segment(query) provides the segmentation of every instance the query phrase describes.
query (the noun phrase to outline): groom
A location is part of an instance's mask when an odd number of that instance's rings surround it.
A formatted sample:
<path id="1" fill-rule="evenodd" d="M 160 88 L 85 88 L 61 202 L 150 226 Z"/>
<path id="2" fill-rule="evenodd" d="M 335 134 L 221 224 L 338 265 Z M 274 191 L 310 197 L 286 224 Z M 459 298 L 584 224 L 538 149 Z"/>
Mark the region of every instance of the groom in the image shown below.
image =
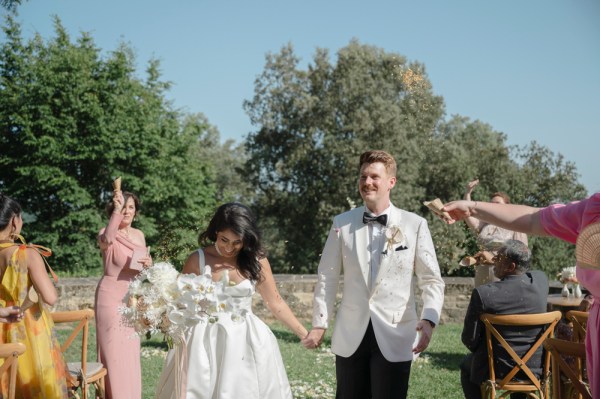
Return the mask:
<path id="1" fill-rule="evenodd" d="M 303 341 L 306 347 L 313 348 L 319 345 L 333 315 L 339 278 L 343 269 L 343 297 L 337 313 L 332 340 L 332 350 L 336 355 L 337 399 L 377 399 L 406 398 L 412 357 L 427 348 L 434 328 L 439 319 L 444 297 L 444 283 L 441 276 L 427 222 L 417 215 L 394 207 L 390 201 L 390 193 L 396 182 L 396 163 L 391 155 L 383 151 L 367 151 L 360 156 L 359 192 L 366 205 L 336 216 L 326 242 L 318 269 L 318 279 L 314 294 L 313 329 Z M 421 316 L 416 316 L 414 282 L 420 288 L 423 305 Z"/>

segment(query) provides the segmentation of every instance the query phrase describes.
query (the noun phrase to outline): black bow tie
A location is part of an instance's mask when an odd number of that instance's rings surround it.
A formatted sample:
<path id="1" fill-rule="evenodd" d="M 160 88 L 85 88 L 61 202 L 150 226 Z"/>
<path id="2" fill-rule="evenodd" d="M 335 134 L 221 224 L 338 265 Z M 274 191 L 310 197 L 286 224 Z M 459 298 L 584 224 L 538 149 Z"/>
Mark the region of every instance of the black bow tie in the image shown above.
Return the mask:
<path id="1" fill-rule="evenodd" d="M 372 216 L 365 212 L 363 215 L 363 223 L 367 224 L 368 223 L 373 222 L 377 222 L 384 226 L 388 225 L 387 224 L 387 214 L 383 214 L 378 216 Z"/>

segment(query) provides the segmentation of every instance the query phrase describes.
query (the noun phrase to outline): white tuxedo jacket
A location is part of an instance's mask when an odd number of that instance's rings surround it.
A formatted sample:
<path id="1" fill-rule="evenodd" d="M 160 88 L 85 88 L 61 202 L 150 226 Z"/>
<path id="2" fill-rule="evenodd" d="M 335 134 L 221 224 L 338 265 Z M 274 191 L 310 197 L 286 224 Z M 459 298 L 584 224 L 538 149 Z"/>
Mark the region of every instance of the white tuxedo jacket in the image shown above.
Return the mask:
<path id="1" fill-rule="evenodd" d="M 313 326 L 326 328 L 333 315 L 339 281 L 342 271 L 344 280 L 342 301 L 337 312 L 332 339 L 332 352 L 343 357 L 348 357 L 356 351 L 365 333 L 370 319 L 380 350 L 386 359 L 393 362 L 408 361 L 413 359 L 412 349 L 415 344 L 417 322 L 423 318 L 438 323 L 444 298 L 444 286 L 431 237 L 426 220 L 418 215 L 391 206 L 387 226 L 399 226 L 405 238 L 403 242 L 394 245 L 393 250 L 388 250 L 387 255 L 382 255 L 377 276 L 370 290 L 368 286 L 370 262 L 368 226 L 361 221 L 365 209 L 364 205 L 335 217 L 323 251 L 318 269 L 318 279 L 314 294 Z M 420 318 L 416 313 L 413 283 L 414 278 L 422 291 L 421 298 L 423 304 Z"/>

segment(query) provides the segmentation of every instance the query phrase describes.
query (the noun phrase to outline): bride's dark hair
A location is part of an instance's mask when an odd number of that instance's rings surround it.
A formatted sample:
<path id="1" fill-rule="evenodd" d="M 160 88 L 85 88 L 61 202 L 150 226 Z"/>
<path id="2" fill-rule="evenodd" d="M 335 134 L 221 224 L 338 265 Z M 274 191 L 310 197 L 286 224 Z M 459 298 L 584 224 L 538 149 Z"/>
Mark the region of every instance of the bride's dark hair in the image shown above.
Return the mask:
<path id="1" fill-rule="evenodd" d="M 218 232 L 229 229 L 241 237 L 243 246 L 237 257 L 238 265 L 240 273 L 245 277 L 252 280 L 257 281 L 261 281 L 261 266 L 259 260 L 265 257 L 265 253 L 262 247 L 261 240 L 261 236 L 254 216 L 250 209 L 239 203 L 227 203 L 220 206 L 212 217 L 206 230 L 199 235 L 198 241 L 201 246 L 208 241 L 216 242 Z"/>

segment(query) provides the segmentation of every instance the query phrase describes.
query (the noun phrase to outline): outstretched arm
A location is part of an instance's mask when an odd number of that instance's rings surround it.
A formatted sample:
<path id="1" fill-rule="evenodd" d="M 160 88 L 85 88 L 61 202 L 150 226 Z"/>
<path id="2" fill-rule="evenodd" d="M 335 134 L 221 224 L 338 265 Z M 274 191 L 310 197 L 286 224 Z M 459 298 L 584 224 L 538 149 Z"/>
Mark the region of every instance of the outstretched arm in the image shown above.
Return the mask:
<path id="1" fill-rule="evenodd" d="M 540 208 L 514 204 L 499 204 L 486 202 L 459 200 L 445 204 L 443 210 L 449 213 L 452 219 L 448 223 L 450 224 L 468 217 L 473 217 L 491 224 L 510 230 L 537 235 L 547 235 L 542 226 L 539 213 Z"/>
<path id="2" fill-rule="evenodd" d="M 266 306 L 269 310 L 278 320 L 282 322 L 302 340 L 309 334 L 305 327 L 301 324 L 278 292 L 274 278 L 268 260 L 264 258 L 260 261 L 261 265 L 262 280 L 257 285 L 257 290 L 260 294 Z"/>

